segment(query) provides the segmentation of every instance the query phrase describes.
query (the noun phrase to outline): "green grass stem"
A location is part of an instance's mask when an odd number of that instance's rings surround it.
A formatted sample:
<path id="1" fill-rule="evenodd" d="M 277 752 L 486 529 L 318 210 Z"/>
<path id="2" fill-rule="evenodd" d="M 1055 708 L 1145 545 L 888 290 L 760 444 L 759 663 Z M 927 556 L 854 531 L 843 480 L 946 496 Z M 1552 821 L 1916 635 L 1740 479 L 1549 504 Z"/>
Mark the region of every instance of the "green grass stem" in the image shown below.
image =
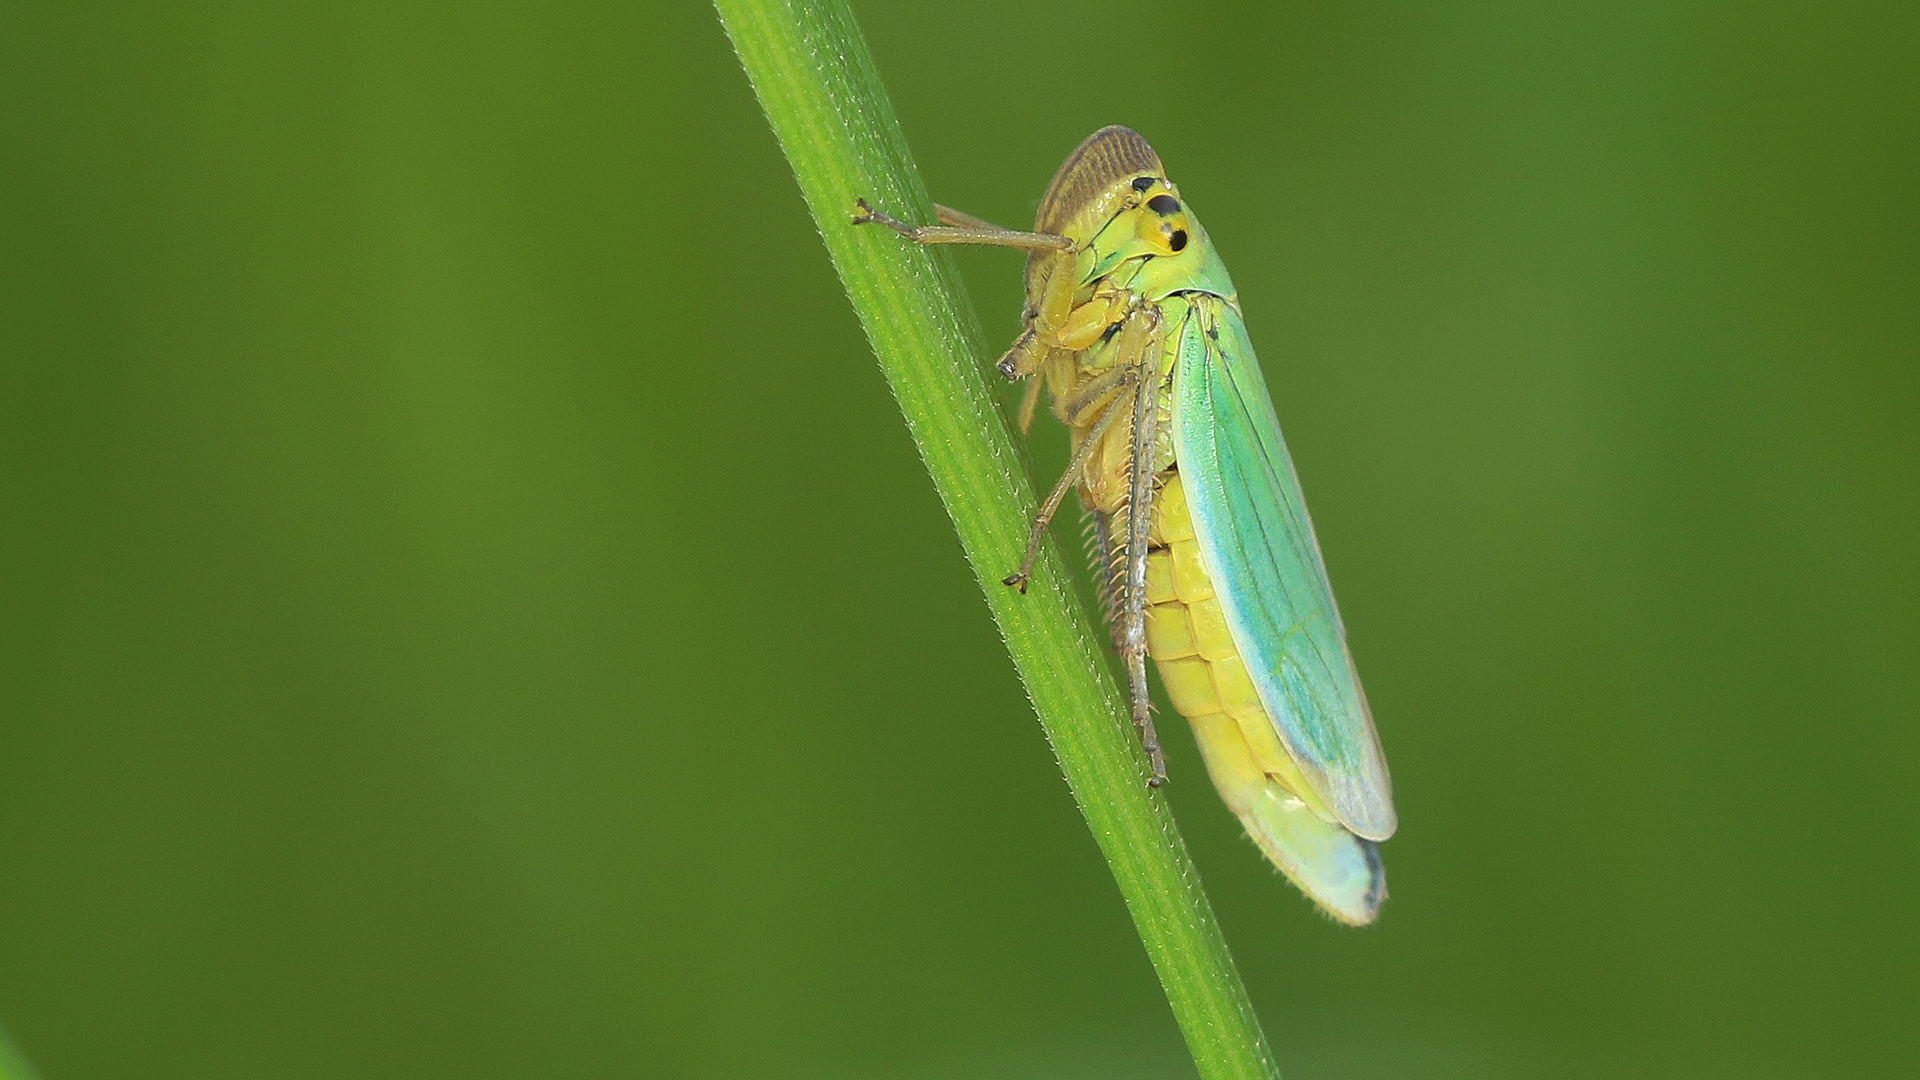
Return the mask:
<path id="1" fill-rule="evenodd" d="M 0 1028 L 0 1080 L 38 1080 L 38 1076 L 10 1040 L 4 1028 Z"/>
<path id="2" fill-rule="evenodd" d="M 1104 651 L 1106 638 L 1074 593 L 1051 545 L 1044 551 L 1031 590 L 1023 596 L 999 582 L 1021 557 L 1036 499 L 976 343 L 978 325 L 944 255 L 904 241 L 889 230 L 851 225 L 857 197 L 910 220 L 933 221 L 931 206 L 863 38 L 845 0 L 716 0 L 717 7 L 948 511 L 1075 798 L 1119 886 L 1201 1076 L 1211 1080 L 1275 1078 L 1276 1067 L 1164 797 L 1145 786 L 1146 764 Z"/>

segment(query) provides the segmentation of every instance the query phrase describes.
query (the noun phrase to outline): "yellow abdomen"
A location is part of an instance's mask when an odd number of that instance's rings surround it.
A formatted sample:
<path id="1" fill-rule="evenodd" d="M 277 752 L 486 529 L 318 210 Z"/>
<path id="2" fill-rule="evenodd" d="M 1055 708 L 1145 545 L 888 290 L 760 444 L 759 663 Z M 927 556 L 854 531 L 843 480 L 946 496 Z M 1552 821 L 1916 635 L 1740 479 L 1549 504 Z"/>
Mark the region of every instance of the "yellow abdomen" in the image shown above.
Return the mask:
<path id="1" fill-rule="evenodd" d="M 1204 565 L 1178 470 L 1171 472 L 1158 493 L 1150 539 L 1146 595 L 1147 644 L 1175 710 L 1188 719 L 1212 777 L 1225 802 L 1236 815 L 1244 816 L 1269 779 L 1303 801 L 1322 821 L 1336 821 L 1332 812 L 1304 781 L 1277 734 L 1233 640 L 1216 591 Z"/>

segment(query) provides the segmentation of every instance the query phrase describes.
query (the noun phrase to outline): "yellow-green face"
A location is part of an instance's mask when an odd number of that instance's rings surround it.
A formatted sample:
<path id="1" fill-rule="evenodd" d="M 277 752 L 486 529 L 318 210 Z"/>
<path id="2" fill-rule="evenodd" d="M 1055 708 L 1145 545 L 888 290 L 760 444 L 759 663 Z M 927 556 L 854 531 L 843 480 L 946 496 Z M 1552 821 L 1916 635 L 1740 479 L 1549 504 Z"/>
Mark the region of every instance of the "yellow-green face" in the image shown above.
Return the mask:
<path id="1" fill-rule="evenodd" d="M 1214 258 L 1207 236 L 1170 181 L 1156 175 L 1144 174 L 1124 179 L 1093 205 L 1112 208 L 1109 215 L 1097 220 L 1074 222 L 1086 232 L 1082 235 L 1066 234 L 1082 246 L 1077 266 L 1081 285 L 1088 288 L 1104 278 L 1156 301 L 1176 291 L 1199 290 L 1229 297 L 1233 294 L 1223 266 Z"/>

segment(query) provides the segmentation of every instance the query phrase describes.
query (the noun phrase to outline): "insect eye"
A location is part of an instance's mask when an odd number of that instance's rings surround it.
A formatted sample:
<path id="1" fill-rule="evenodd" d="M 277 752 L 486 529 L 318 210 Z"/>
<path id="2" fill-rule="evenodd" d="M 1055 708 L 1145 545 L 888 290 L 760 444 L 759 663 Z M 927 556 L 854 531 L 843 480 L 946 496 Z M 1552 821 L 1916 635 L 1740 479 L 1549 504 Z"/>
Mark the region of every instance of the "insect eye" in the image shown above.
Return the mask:
<path id="1" fill-rule="evenodd" d="M 1178 254 L 1188 247 L 1191 237 L 1186 216 L 1178 210 L 1178 201 L 1164 195 L 1158 196 L 1139 212 L 1135 221 L 1135 235 L 1160 256 Z M 1174 205 L 1175 212 L 1169 214 L 1160 206 L 1153 205 L 1163 200 Z"/>
<path id="2" fill-rule="evenodd" d="M 1158 182 L 1157 178 L 1149 176 L 1136 177 L 1131 183 L 1132 189 L 1136 192 L 1144 192 L 1148 190 Z"/>

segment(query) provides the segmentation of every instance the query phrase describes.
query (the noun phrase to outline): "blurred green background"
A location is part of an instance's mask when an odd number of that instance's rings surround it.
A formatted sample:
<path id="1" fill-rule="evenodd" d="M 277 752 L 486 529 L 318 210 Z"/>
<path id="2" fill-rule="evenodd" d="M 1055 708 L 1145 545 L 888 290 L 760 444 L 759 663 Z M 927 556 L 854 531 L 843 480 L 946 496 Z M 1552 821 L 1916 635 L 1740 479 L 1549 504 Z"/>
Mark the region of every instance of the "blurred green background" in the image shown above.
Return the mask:
<path id="1" fill-rule="evenodd" d="M 0 64 L 0 633 L 0 1017 L 50 1080 L 127 1077 L 1127 1078 L 1191 1076 L 1176 1030 L 718 22 L 700 4 L 87 3 L 7 6 Z M 1906 4 L 858 4 L 931 192 L 978 215 L 1019 224 L 1080 137 L 1121 121 L 1153 140 L 1231 264 L 1293 447 L 1394 769 L 1403 831 L 1386 849 L 1394 896 L 1377 928 L 1336 929 L 1261 863 L 1175 732 L 1171 795 L 1267 1029 L 1292 1077 L 1867 1077 L 1905 1074 L 1920 1051 L 1920 919 L 1915 913 L 1920 464 L 1920 36 Z M 1018 256 L 957 253 L 992 339 L 1016 328 Z M 1035 454 L 1050 474 L 1064 436 L 1041 426 Z"/>

